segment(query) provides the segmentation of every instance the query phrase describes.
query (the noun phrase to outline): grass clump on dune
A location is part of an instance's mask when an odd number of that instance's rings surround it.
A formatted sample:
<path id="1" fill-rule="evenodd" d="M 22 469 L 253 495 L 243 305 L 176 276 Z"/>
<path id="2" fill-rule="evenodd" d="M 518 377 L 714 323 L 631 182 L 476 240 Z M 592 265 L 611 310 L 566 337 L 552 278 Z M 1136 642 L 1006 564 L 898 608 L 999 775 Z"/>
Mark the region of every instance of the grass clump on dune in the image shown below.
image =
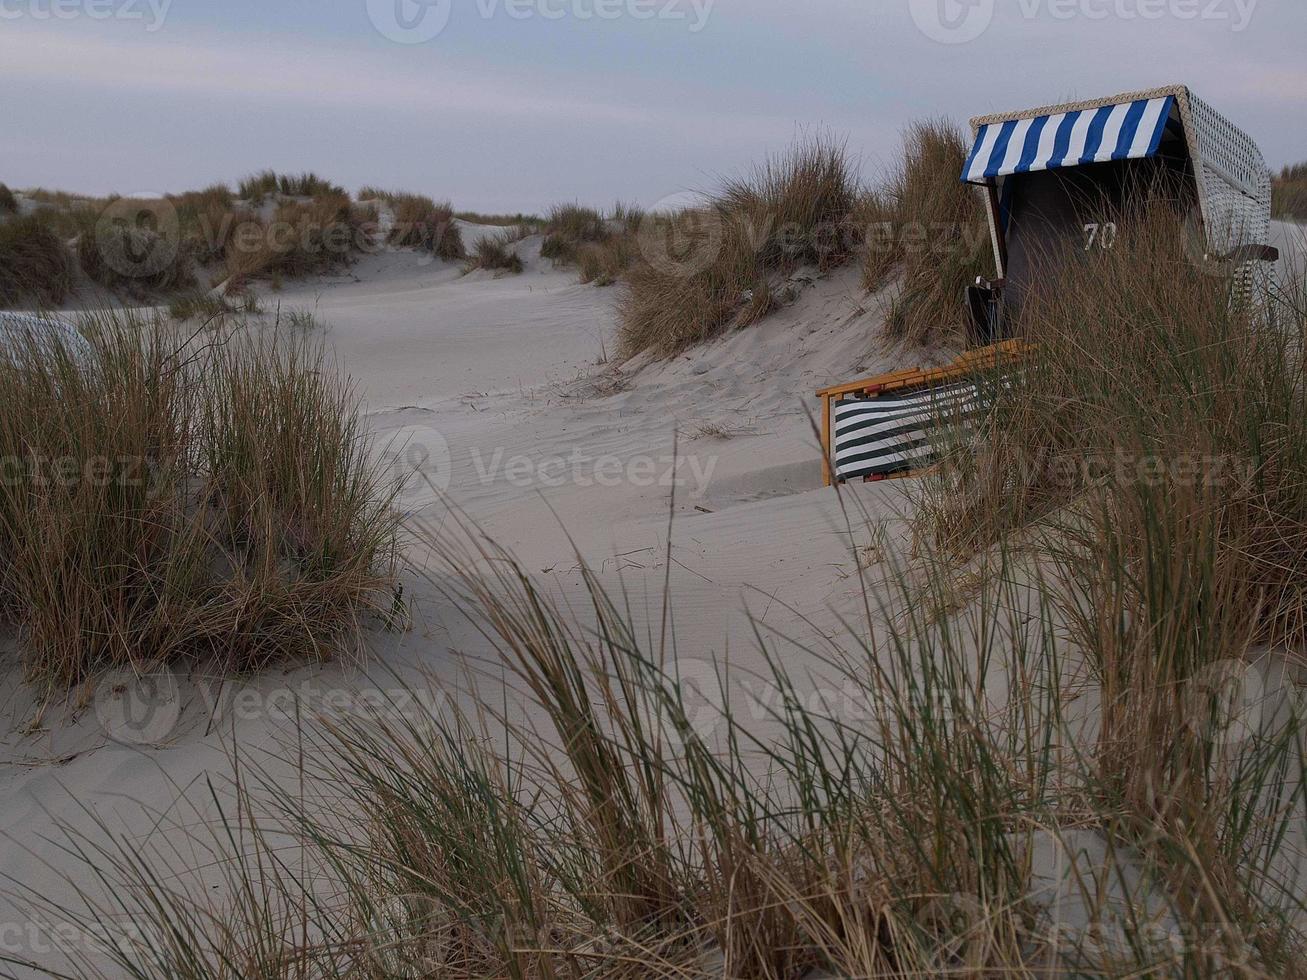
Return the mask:
<path id="1" fill-rule="evenodd" d="M 18 211 L 18 203 L 16 197 L 7 185 L 0 183 L 0 214 L 16 214 Z"/>
<path id="2" fill-rule="evenodd" d="M 460 229 L 455 220 L 452 206 L 446 202 L 437 203 L 427 196 L 410 194 L 395 194 L 386 198 L 392 209 L 394 222 L 387 240 L 392 246 L 417 248 L 427 251 L 446 261 L 457 261 L 467 257 Z"/>
<path id="3" fill-rule="evenodd" d="M 514 274 L 520 274 L 524 267 L 522 260 L 503 238 L 498 236 L 481 236 L 474 245 L 470 261 L 469 270 L 480 269 L 490 271 L 504 271 Z"/>
<path id="4" fill-rule="evenodd" d="M 544 225 L 546 220 L 539 215 L 518 213 L 514 214 L 489 214 L 471 211 L 460 211 L 455 214 L 459 219 L 471 224 L 492 225 L 506 227 L 518 227 L 522 226 L 534 228 Z"/>
<path id="5" fill-rule="evenodd" d="M 355 255 L 368 241 L 367 221 L 345 196 L 322 196 L 307 202 L 290 202 L 280 205 L 269 222 L 244 221 L 225 250 L 228 292 L 239 292 L 254 280 L 262 279 L 275 281 L 331 272 L 352 261 Z"/>
<path id="6" fill-rule="evenodd" d="M 231 189 L 224 184 L 216 184 L 204 189 L 170 196 L 168 200 L 175 209 L 181 238 L 197 264 L 205 266 L 221 263 L 225 258 L 228 246 L 244 224 L 258 222 L 254 212 L 240 208 Z"/>
<path id="7" fill-rule="evenodd" d="M 204 660 L 231 672 L 296 660 L 328 658 L 351 645 L 368 610 L 388 607 L 396 527 L 387 489 L 374 472 L 352 388 L 308 343 L 234 338 L 221 345 L 197 348 L 159 319 L 104 315 L 86 323 L 90 355 L 50 354 L 35 341 L 20 347 L 11 363 L 0 364 L 0 452 L 10 468 L 0 492 L 0 577 L 7 613 L 24 635 L 22 660 L 28 677 L 52 694 L 113 667 L 145 673 L 160 665 Z"/>
<path id="8" fill-rule="evenodd" d="M 558 264 L 574 263 L 581 248 L 587 244 L 604 242 L 610 233 L 603 215 L 594 209 L 575 204 L 553 206 L 546 221 L 545 236 L 541 249 L 541 256 Z"/>
<path id="9" fill-rule="evenodd" d="M 75 269 L 71 254 L 63 239 L 39 213 L 0 222 L 0 309 L 28 305 L 45 308 L 58 306 L 63 302 L 73 285 Z"/>
<path id="10" fill-rule="evenodd" d="M 311 172 L 299 174 L 281 174 L 269 169 L 245 178 L 239 183 L 238 195 L 245 200 L 254 201 L 275 194 L 291 197 L 348 197 L 347 192 L 341 187 Z"/>
<path id="11" fill-rule="evenodd" d="M 79 236 L 77 253 L 80 266 L 89 279 L 109 289 L 140 299 L 162 292 L 169 292 L 193 286 L 195 282 L 188 243 L 180 240 L 174 235 L 144 226 L 102 220 Z"/>
<path id="12" fill-rule="evenodd" d="M 1276 217 L 1307 221 L 1307 163 L 1285 168 L 1273 183 L 1273 213 Z"/>
<path id="13" fill-rule="evenodd" d="M 983 203 L 976 189 L 959 181 L 970 145 L 956 126 L 942 119 L 913 124 L 905 134 L 903 159 L 884 187 L 874 191 L 863 203 L 859 224 L 868 227 L 864 257 L 864 287 L 878 291 L 897 275 L 901 285 L 885 326 L 890 335 L 917 345 L 960 334 L 965 324 L 964 290 L 980 276 L 993 276 L 993 255 Z"/>
<path id="14" fill-rule="evenodd" d="M 828 269 L 847 261 L 858 234 L 849 224 L 858 200 L 857 183 L 843 147 L 823 137 L 800 144 L 745 177 L 727 182 L 721 193 L 700 207 L 675 214 L 656 214 L 644 218 L 637 238 L 639 254 L 627 274 L 627 290 L 620 308 L 620 338 L 626 357 L 647 350 L 666 357 L 729 330 L 751 324 L 773 309 L 780 299 L 777 278 L 803 264 Z"/>
<path id="15" fill-rule="evenodd" d="M 636 259 L 638 252 L 638 245 L 633 235 L 615 234 L 605 242 L 582 245 L 578 250 L 576 258 L 579 282 L 592 283 L 598 286 L 609 286 L 619 281 Z"/>

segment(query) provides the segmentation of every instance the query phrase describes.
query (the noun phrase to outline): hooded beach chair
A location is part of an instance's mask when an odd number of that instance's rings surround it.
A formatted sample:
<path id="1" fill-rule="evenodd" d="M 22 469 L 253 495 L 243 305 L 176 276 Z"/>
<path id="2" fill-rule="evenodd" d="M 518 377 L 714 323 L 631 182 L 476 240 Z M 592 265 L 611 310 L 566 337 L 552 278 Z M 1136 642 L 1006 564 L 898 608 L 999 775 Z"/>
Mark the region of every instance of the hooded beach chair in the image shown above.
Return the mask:
<path id="1" fill-rule="evenodd" d="M 1177 208 L 1177 234 L 1191 235 L 1195 262 L 1223 262 L 1246 287 L 1258 262 L 1275 261 L 1279 254 L 1267 245 L 1271 218 L 1271 174 L 1255 142 L 1182 85 L 1082 102 L 986 116 L 972 120 L 974 141 L 960 179 L 979 187 L 986 201 L 997 274 L 968 288 L 964 303 L 975 349 L 944 369 L 902 371 L 820 390 L 826 484 L 858 478 L 876 480 L 918 473 L 930 466 L 937 455 L 941 425 L 972 427 L 988 406 L 993 386 L 1029 349 L 1006 338 L 1005 326 L 1036 282 L 1043 255 L 1112 248 L 1117 240 L 1118 220 L 1140 196 L 1162 190 Z"/>
<path id="2" fill-rule="evenodd" d="M 1185 235 L 1196 263 L 1223 263 L 1246 289 L 1257 263 L 1279 258 L 1269 245 L 1272 176 L 1254 140 L 1182 85 L 1082 102 L 986 116 L 971 120 L 975 139 L 961 179 L 981 188 L 986 200 L 997 275 L 970 288 L 967 299 L 974 337 L 981 343 L 1004 338 L 1004 324 L 1035 284 L 1043 256 L 1071 250 L 1111 249 L 1116 241 L 1119 218 L 1144 196 L 1161 191 L 1177 209 L 1177 234 Z"/>

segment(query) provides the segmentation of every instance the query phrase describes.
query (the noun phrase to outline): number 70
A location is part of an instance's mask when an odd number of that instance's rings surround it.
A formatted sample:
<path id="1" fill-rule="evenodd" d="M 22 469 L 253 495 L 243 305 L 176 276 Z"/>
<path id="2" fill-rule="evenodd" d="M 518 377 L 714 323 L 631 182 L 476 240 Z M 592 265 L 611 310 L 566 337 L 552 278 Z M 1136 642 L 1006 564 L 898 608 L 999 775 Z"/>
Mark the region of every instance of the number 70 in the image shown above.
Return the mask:
<path id="1" fill-rule="evenodd" d="M 1091 251 L 1096 244 L 1105 251 L 1113 248 L 1117 237 L 1118 228 L 1116 223 L 1112 222 L 1104 223 L 1089 223 L 1084 226 L 1086 237 L 1085 251 Z"/>

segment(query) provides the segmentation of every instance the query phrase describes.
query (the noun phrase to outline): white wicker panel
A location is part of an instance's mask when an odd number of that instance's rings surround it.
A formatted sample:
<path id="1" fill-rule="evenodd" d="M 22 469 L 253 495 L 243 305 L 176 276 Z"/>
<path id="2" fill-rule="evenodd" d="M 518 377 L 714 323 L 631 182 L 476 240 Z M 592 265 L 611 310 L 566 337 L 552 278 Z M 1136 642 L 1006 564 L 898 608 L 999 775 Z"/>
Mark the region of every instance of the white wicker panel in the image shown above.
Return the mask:
<path id="1" fill-rule="evenodd" d="M 1241 245 L 1265 244 L 1269 238 L 1271 215 L 1271 174 L 1257 145 L 1251 138 L 1203 100 L 1188 92 L 1189 118 L 1185 120 L 1196 154 L 1195 167 L 1201 187 L 1209 250 L 1215 255 L 1226 255 Z"/>

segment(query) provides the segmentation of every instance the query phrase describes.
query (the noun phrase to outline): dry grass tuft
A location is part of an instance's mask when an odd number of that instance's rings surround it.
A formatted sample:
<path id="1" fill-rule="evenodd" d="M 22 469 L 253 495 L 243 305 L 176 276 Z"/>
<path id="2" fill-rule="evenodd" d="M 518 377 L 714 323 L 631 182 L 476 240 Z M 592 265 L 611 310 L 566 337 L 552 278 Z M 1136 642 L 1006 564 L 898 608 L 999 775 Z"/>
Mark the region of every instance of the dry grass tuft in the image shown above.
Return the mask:
<path id="1" fill-rule="evenodd" d="M 1307 221 L 1307 163 L 1285 168 L 1275 180 L 1273 187 L 1273 213 L 1276 217 L 1303 221 Z"/>
<path id="2" fill-rule="evenodd" d="M 575 204 L 553 206 L 547 219 L 545 237 L 541 249 L 541 256 L 551 260 L 556 264 L 568 264 L 576 262 L 579 251 L 584 245 L 606 241 L 611 233 L 602 214 L 593 209 Z"/>
<path id="3" fill-rule="evenodd" d="M 902 283 L 886 325 L 889 335 L 917 344 L 958 337 L 965 326 L 964 290 L 980 276 L 993 275 L 993 256 L 983 204 L 976 189 L 959 181 L 970 145 L 962 133 L 949 121 L 934 120 L 913 124 L 905 134 L 904 159 L 885 187 L 862 201 L 859 223 L 868 229 L 864 265 L 864 286 L 871 291 L 880 289 L 898 272 Z"/>
<path id="4" fill-rule="evenodd" d="M 40 213 L 0 222 L 0 308 L 11 308 L 28 304 L 41 308 L 57 307 L 64 301 L 74 282 L 74 263 L 65 242 Z"/>
<path id="5" fill-rule="evenodd" d="M 385 198 L 393 209 L 394 221 L 388 240 L 392 246 L 418 248 L 431 252 L 445 261 L 457 261 L 466 258 L 465 246 L 451 206 L 448 202 L 437 203 L 427 196 L 408 194 L 394 194 Z"/>
<path id="6" fill-rule="evenodd" d="M 347 197 L 348 193 L 341 187 L 311 172 L 299 174 L 279 174 L 269 169 L 245 178 L 239 184 L 238 196 L 248 201 L 255 201 L 274 194 L 279 194 L 289 197 Z"/>
<path id="7" fill-rule="evenodd" d="M 639 254 L 626 275 L 628 287 L 620 308 L 621 347 L 625 357 L 647 350 L 666 357 L 732 329 L 755 323 L 778 305 L 778 288 L 774 278 L 804 264 L 826 270 L 847 260 L 858 236 L 851 224 L 858 198 L 857 185 L 843 146 L 818 136 L 759 168 L 750 176 L 728 182 L 719 196 L 697 209 L 645 217 L 637 238 Z"/>
<path id="8" fill-rule="evenodd" d="M 375 475 L 351 387 L 310 343 L 232 338 L 222 345 L 196 348 L 158 319 L 105 315 L 86 324 L 93 353 L 81 359 L 61 349 L 54 357 L 35 341 L 19 348 L 12 363 L 0 364 L 0 455 L 9 467 L 0 495 L 0 578 L 7 612 L 23 631 L 26 675 L 52 693 L 112 667 L 147 672 L 155 666 L 199 657 L 236 672 L 292 660 L 327 658 L 355 642 L 362 614 L 388 605 L 396 527 L 387 489 Z"/>
<path id="9" fill-rule="evenodd" d="M 89 279 L 111 290 L 140 299 L 193 286 L 195 282 L 188 243 L 148 227 L 120 223 L 98 222 L 79 237 L 77 252 L 80 265 Z"/>
<path id="10" fill-rule="evenodd" d="M 238 225 L 225 249 L 228 293 L 239 292 L 255 279 L 280 280 L 330 272 L 352 261 L 356 252 L 370 241 L 367 221 L 345 196 L 323 196 L 306 203 L 294 202 L 282 204 L 268 224 L 249 218 Z"/>
<path id="11" fill-rule="evenodd" d="M 510 248 L 504 238 L 497 236 L 482 236 L 475 243 L 469 265 L 469 271 L 479 269 L 490 271 L 504 271 L 514 274 L 520 274 L 525 266 L 517 252 Z"/>
<path id="12" fill-rule="evenodd" d="M 614 284 L 625 274 L 637 257 L 639 247 L 633 233 L 615 233 L 603 243 L 587 243 L 578 248 L 576 258 L 580 282 L 593 284 L 602 287 Z"/>

